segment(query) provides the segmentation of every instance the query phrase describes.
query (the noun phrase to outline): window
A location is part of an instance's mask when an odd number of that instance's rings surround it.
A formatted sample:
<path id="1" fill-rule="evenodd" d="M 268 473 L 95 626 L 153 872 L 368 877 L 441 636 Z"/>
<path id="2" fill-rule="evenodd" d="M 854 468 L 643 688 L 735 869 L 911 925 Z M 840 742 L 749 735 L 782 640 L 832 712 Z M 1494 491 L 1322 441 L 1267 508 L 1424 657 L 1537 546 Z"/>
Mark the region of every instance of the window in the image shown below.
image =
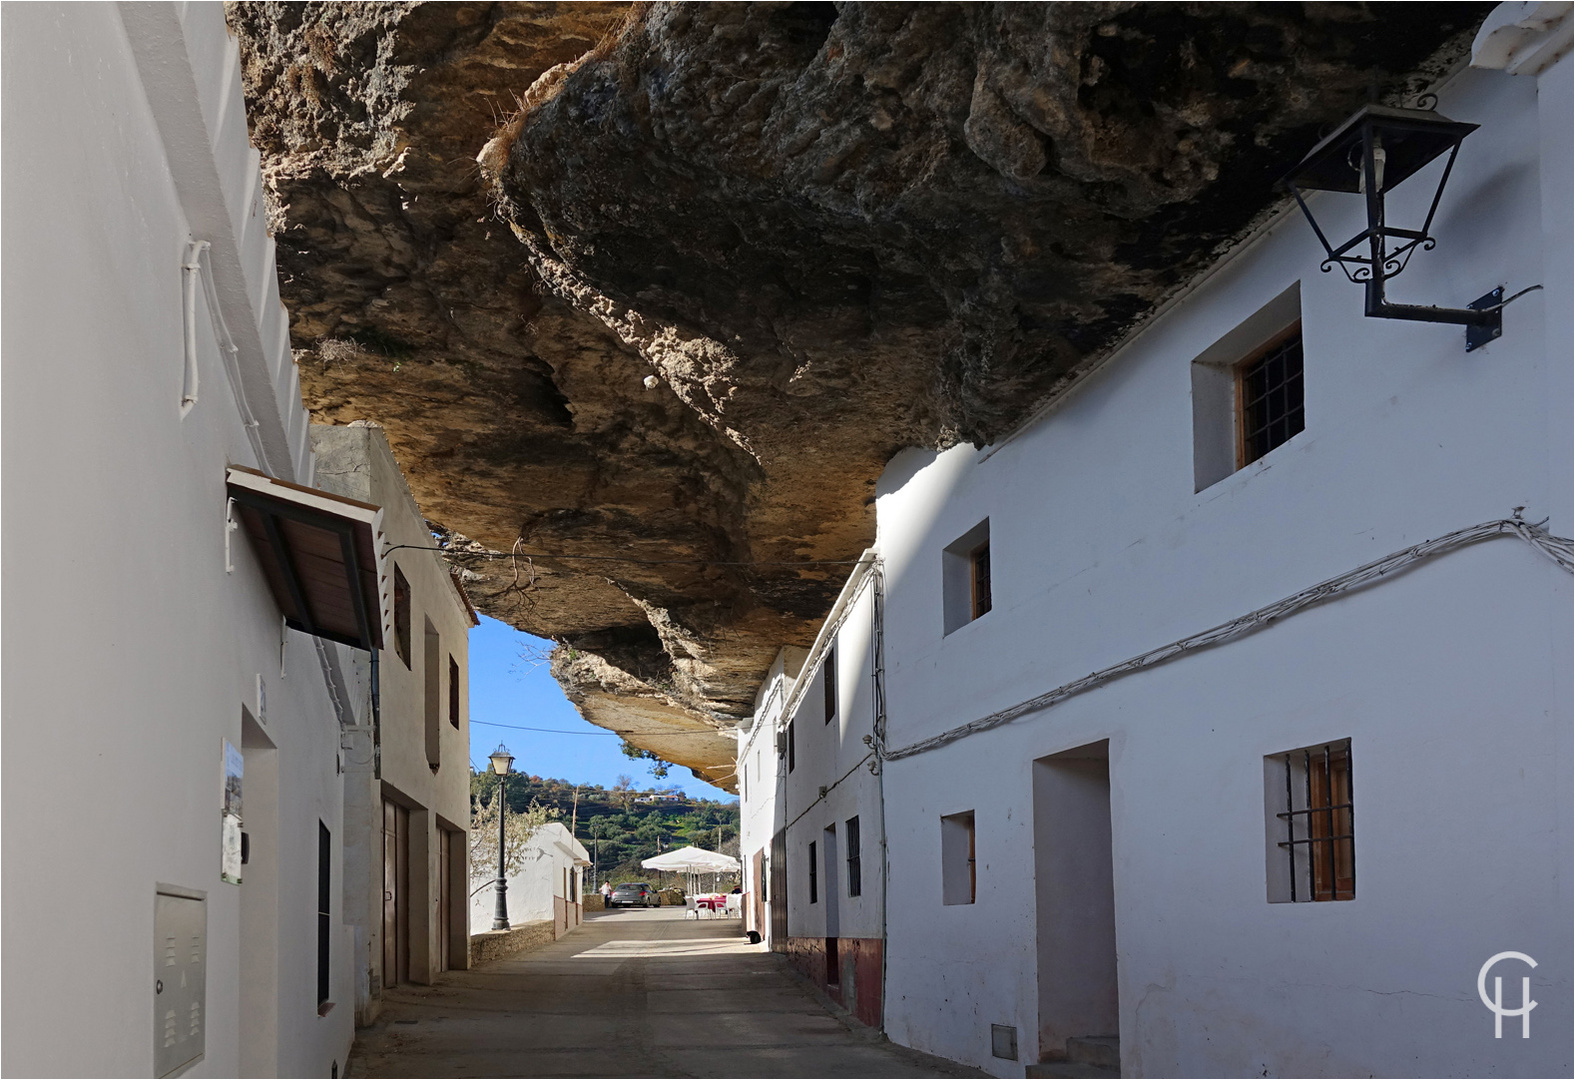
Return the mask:
<path id="1" fill-rule="evenodd" d="M 1297 902 L 1351 900 L 1355 894 L 1354 839 L 1354 812 L 1350 739 L 1329 742 L 1267 757 L 1265 770 L 1268 837 L 1268 897 L 1271 902 Z"/>
<path id="2" fill-rule="evenodd" d="M 332 854 L 330 829 L 320 821 L 319 826 L 318 894 L 317 915 L 317 992 L 319 1011 L 323 1011 L 330 999 L 331 885 Z"/>
<path id="3" fill-rule="evenodd" d="M 441 743 L 441 692 L 440 679 L 442 654 L 440 636 L 430 620 L 424 618 L 424 694 L 425 742 L 426 756 L 431 770 L 436 771 L 440 765 Z"/>
<path id="4" fill-rule="evenodd" d="M 786 747 L 787 767 L 789 774 L 793 771 L 796 765 L 795 721 L 789 721 L 786 731 Z"/>
<path id="5" fill-rule="evenodd" d="M 973 810 L 941 817 L 942 863 L 942 883 L 943 903 L 947 905 L 973 904 L 976 896 L 975 846 L 975 816 Z"/>
<path id="6" fill-rule="evenodd" d="M 837 697 L 837 656 L 835 644 L 827 650 L 823 668 L 824 706 L 825 723 L 829 724 L 836 715 Z"/>
<path id="7" fill-rule="evenodd" d="M 858 816 L 856 816 L 846 821 L 845 836 L 847 848 L 847 866 L 848 896 L 853 897 L 861 896 L 860 824 Z"/>
<path id="8" fill-rule="evenodd" d="M 449 673 L 448 700 L 449 724 L 456 729 L 460 728 L 460 701 L 461 697 L 460 676 L 460 671 L 456 660 L 450 654 L 448 666 Z"/>
<path id="9" fill-rule="evenodd" d="M 985 519 L 944 549 L 942 557 L 942 589 L 944 633 L 948 635 L 989 612 L 992 606 L 991 569 L 989 520 Z"/>
<path id="10" fill-rule="evenodd" d="M 396 653 L 407 668 L 411 667 L 411 601 L 409 583 L 397 565 L 394 569 L 394 610 L 393 615 Z"/>
<path id="11" fill-rule="evenodd" d="M 1300 324 L 1237 368 L 1237 395 L 1240 430 L 1238 467 L 1242 467 L 1262 457 L 1304 429 L 1303 371 Z"/>
<path id="12" fill-rule="evenodd" d="M 809 903 L 814 904 L 818 902 L 818 875 L 817 846 L 816 842 L 810 842 L 808 848 L 808 879 Z"/>
<path id="13" fill-rule="evenodd" d="M 1299 283 L 1292 285 L 1199 355 L 1191 364 L 1195 490 L 1200 492 L 1262 457 L 1304 429 L 1304 409 L 1300 295 Z"/>

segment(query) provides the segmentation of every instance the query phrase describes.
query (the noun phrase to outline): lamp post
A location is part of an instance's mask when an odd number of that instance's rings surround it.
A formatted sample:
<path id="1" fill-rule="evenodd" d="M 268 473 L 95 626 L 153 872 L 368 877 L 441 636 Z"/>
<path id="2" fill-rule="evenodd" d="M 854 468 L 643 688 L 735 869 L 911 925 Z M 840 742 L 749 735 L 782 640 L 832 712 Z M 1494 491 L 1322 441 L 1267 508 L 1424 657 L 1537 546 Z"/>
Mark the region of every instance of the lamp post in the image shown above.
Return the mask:
<path id="1" fill-rule="evenodd" d="M 506 812 L 504 780 L 509 773 L 513 758 L 502 744 L 489 757 L 494 772 L 499 777 L 498 788 L 499 823 L 498 842 L 498 875 L 496 883 L 496 904 L 493 931 L 510 929 L 507 911 L 506 894 L 507 889 L 506 874 L 505 824 Z"/>

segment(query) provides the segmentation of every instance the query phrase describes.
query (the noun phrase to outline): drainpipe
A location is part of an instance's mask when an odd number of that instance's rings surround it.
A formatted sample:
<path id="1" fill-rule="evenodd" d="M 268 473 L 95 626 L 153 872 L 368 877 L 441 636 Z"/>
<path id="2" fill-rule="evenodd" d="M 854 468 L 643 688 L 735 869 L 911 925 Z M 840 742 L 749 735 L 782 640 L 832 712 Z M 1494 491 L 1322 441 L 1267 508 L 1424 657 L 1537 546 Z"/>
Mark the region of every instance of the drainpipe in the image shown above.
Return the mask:
<path id="1" fill-rule="evenodd" d="M 381 780 L 381 758 L 380 689 L 380 649 L 370 649 L 370 704 L 372 723 L 373 761 L 373 779 Z"/>
<path id="2" fill-rule="evenodd" d="M 870 767 L 877 780 L 877 794 L 881 880 L 881 915 L 882 947 L 880 1031 L 884 1032 L 889 988 L 888 983 L 889 928 L 888 921 L 889 871 L 887 840 L 883 753 L 886 724 L 886 705 L 884 671 L 884 585 L 882 564 L 878 558 L 872 570 L 872 621 L 873 739 L 871 745 L 875 755 Z"/>

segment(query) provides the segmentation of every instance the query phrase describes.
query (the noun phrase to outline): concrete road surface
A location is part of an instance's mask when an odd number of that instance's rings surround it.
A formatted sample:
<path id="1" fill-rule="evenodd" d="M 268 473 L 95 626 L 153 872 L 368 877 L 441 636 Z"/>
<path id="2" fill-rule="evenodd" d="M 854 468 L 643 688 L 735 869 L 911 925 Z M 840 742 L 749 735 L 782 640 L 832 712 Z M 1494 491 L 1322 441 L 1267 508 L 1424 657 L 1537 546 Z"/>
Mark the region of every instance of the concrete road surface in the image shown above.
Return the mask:
<path id="1" fill-rule="evenodd" d="M 685 920 L 680 908 L 594 913 L 580 929 L 548 947 L 469 971 L 448 973 L 433 987 L 401 987 L 387 992 L 379 1021 L 360 1033 L 346 1073 L 356 1077 L 931 1077 L 984 1075 L 970 1069 L 891 1045 L 837 1019 L 775 956 L 747 943 L 736 920 Z"/>

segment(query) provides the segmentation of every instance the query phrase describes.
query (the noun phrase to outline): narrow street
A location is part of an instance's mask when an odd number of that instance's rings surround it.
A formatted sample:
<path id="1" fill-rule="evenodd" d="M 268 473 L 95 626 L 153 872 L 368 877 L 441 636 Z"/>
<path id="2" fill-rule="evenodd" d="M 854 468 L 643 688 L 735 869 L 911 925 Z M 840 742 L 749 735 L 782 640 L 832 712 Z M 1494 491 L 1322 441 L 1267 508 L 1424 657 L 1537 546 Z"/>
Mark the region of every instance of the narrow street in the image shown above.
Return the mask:
<path id="1" fill-rule="evenodd" d="M 721 1077 L 926 1077 L 983 1075 L 851 1032 L 785 969 L 778 957 L 742 939 L 737 920 L 685 920 L 681 908 L 593 913 L 581 929 L 546 948 L 472 970 L 445 973 L 433 987 L 402 987 L 385 993 L 382 1017 L 359 1035 L 346 1073 L 358 1077 Z"/>

